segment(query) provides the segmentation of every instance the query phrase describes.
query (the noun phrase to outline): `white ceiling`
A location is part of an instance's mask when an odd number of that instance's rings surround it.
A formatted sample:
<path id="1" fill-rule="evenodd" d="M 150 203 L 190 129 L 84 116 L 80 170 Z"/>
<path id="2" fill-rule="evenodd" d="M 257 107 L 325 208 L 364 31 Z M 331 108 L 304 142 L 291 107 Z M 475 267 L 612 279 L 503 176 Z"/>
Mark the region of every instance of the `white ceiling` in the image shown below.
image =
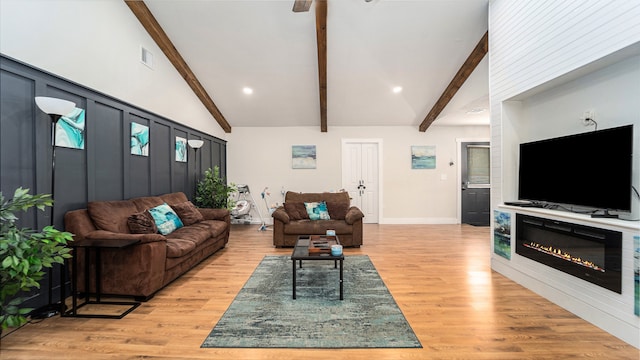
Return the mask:
<path id="1" fill-rule="evenodd" d="M 415 126 L 416 130 L 487 29 L 487 0 L 328 0 L 327 33 L 327 115 L 328 132 L 334 126 Z M 144 0 L 148 7 L 232 127 L 275 126 L 320 126 L 320 115 L 314 3 L 308 12 L 292 13 L 293 0 Z M 464 125 L 489 123 L 488 110 L 478 114 L 466 114 L 474 108 L 488 109 L 488 61 L 486 56 L 434 124 Z M 255 91 L 250 95 L 244 95 L 242 87 L 250 87 Z M 393 86 L 402 86 L 403 91 L 397 95 L 392 92 Z"/>

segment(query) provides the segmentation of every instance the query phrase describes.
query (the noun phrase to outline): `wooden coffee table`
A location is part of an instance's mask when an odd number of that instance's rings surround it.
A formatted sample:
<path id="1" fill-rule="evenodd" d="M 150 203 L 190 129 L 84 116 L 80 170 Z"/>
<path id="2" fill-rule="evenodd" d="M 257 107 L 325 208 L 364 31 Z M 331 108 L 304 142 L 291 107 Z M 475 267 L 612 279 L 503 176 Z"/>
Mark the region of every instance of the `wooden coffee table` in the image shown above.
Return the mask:
<path id="1" fill-rule="evenodd" d="M 343 267 L 344 255 L 335 256 L 331 255 L 330 249 L 332 244 L 340 244 L 339 240 L 337 236 L 311 235 L 298 236 L 291 258 L 292 262 L 292 291 L 293 299 L 296 299 L 296 261 L 298 261 L 300 269 L 302 266 L 302 260 L 334 260 L 334 268 L 337 268 L 339 261 L 339 290 L 340 300 L 343 300 Z"/>

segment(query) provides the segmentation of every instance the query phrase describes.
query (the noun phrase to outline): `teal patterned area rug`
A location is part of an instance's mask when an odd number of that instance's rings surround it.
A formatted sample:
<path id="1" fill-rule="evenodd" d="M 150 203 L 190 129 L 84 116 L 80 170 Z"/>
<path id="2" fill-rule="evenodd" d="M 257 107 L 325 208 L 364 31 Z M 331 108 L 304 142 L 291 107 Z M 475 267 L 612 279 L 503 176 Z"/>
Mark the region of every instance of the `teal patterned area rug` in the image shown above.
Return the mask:
<path id="1" fill-rule="evenodd" d="M 422 346 L 368 257 L 369 256 L 344 256 L 344 300 L 339 300 L 339 269 L 335 269 L 333 261 L 303 261 L 303 268 L 297 270 L 297 300 L 292 300 L 292 263 L 289 256 L 266 256 L 261 262 L 202 345 L 203 348 L 418 348 Z"/>

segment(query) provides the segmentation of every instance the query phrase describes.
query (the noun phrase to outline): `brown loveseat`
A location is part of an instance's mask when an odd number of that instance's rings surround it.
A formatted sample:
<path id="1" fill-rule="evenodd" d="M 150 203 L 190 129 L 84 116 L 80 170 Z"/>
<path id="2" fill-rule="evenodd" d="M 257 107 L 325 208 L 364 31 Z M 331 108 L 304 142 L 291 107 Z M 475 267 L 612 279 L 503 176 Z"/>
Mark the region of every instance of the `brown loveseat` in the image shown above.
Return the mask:
<path id="1" fill-rule="evenodd" d="M 97 201 L 88 203 L 87 209 L 69 211 L 65 215 L 65 230 L 74 234 L 74 242 L 78 243 L 86 239 L 138 239 L 141 243 L 122 249 L 102 249 L 101 293 L 106 294 L 132 296 L 139 300 L 148 300 L 159 290 L 209 256 L 225 246 L 228 241 L 230 226 L 230 215 L 227 209 L 209 209 L 195 208 L 188 200 L 184 193 L 179 192 L 159 196 L 143 197 L 118 201 Z M 155 226 L 147 210 L 165 202 L 172 207 L 186 225 L 166 235 L 146 230 L 145 226 Z M 84 291 L 84 251 L 79 247 L 74 256 L 78 256 L 78 291 Z M 95 292 L 95 285 L 91 274 L 91 291 Z M 95 264 L 92 260 L 91 266 L 93 275 Z"/>
<path id="2" fill-rule="evenodd" d="M 356 207 L 350 205 L 350 199 L 347 192 L 329 193 L 297 193 L 288 191 L 285 196 L 285 202 L 272 213 L 274 223 L 273 230 L 273 244 L 277 247 L 293 247 L 299 235 L 323 235 L 330 229 L 335 231 L 343 246 L 352 247 L 360 247 L 363 242 L 363 220 L 364 214 Z M 303 203 L 322 202 L 326 203 L 330 219 L 316 220 L 310 220 Z"/>

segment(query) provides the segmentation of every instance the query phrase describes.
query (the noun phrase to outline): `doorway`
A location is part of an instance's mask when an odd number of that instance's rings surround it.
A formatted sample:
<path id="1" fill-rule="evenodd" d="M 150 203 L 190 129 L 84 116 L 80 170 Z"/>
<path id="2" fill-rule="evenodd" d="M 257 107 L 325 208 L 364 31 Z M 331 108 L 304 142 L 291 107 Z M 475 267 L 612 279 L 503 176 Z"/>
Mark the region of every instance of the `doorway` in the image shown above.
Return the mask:
<path id="1" fill-rule="evenodd" d="M 490 226 L 490 143 L 483 141 L 469 141 L 467 142 L 461 142 L 460 151 L 461 156 L 460 161 L 460 170 L 461 186 L 460 190 L 461 216 L 461 223 L 477 226 Z"/>
<path id="2" fill-rule="evenodd" d="M 342 187 L 348 192 L 351 199 L 351 204 L 361 209 L 365 216 L 363 220 L 364 223 L 378 223 L 379 219 L 380 179 L 379 164 L 381 144 L 381 140 L 342 140 Z"/>

